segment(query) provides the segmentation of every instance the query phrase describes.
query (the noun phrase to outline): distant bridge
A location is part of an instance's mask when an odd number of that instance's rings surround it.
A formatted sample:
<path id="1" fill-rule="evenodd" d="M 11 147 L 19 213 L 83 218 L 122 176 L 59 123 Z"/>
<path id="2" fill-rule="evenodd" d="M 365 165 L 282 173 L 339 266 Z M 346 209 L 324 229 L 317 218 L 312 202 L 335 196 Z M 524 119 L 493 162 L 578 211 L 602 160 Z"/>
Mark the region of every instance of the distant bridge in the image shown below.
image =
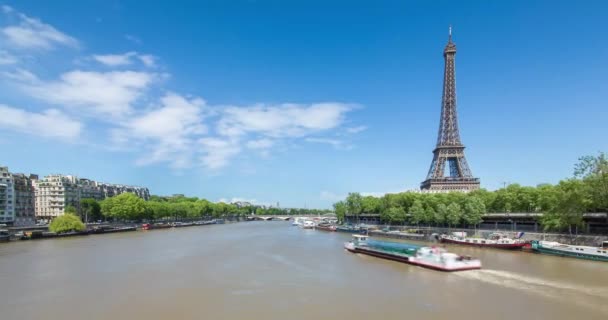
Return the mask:
<path id="1" fill-rule="evenodd" d="M 324 215 L 295 215 L 291 216 L 267 215 L 250 215 L 245 218 L 249 221 L 257 220 L 260 221 L 271 221 L 273 220 L 278 221 L 288 221 L 293 218 L 298 217 L 306 217 L 312 219 L 317 218 L 322 219 L 326 218 L 331 219 L 337 217 L 333 214 L 328 214 Z"/>

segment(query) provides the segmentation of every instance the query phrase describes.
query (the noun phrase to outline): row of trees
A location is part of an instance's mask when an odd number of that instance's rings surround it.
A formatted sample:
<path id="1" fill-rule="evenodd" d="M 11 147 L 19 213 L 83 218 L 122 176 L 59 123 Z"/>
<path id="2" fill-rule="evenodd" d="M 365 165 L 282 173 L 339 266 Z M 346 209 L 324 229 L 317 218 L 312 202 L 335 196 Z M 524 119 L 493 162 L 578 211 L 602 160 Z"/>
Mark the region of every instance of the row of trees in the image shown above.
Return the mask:
<path id="1" fill-rule="evenodd" d="M 194 197 L 175 196 L 169 197 L 152 196 L 148 202 L 130 193 L 124 193 L 117 196 L 109 198 L 99 202 L 93 199 L 83 199 L 80 204 L 79 215 L 83 221 L 94 221 L 104 219 L 137 221 L 141 220 L 178 219 L 191 219 L 237 217 L 254 214 L 259 215 L 319 215 L 331 212 L 331 210 L 277 208 L 273 207 L 267 208 L 261 206 L 228 204 L 222 202 L 216 203 Z M 68 206 L 66 213 L 76 214 L 76 208 Z"/>
<path id="2" fill-rule="evenodd" d="M 334 204 L 334 209 L 339 219 L 343 221 L 346 214 L 357 217 L 363 214 L 379 214 L 384 223 L 400 223 L 450 225 L 475 225 L 481 222 L 483 214 L 495 212 L 505 213 L 516 212 L 543 213 L 540 222 L 546 230 L 562 230 L 582 225 L 584 212 L 608 212 L 608 160 L 603 152 L 596 156 L 581 157 L 575 168 L 574 177 L 560 181 L 557 185 L 543 184 L 533 188 L 512 184 L 496 191 L 482 189 L 467 193 L 415 193 L 409 192 L 394 194 L 387 194 L 379 198 L 352 193 L 344 200 Z"/>

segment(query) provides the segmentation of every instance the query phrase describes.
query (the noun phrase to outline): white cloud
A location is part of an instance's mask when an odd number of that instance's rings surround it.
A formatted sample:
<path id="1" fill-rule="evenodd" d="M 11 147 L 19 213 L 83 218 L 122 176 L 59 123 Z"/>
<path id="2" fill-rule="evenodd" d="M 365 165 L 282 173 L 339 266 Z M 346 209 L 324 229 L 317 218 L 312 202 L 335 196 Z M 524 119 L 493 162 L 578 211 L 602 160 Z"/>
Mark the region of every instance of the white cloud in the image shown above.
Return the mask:
<path id="1" fill-rule="evenodd" d="M 18 62 L 18 58 L 11 54 L 3 50 L 0 50 L 0 65 L 9 65 L 14 64 Z"/>
<path id="2" fill-rule="evenodd" d="M 247 142 L 246 146 L 250 149 L 267 149 L 273 146 L 274 145 L 274 141 L 269 139 L 263 138 L 264 139 L 252 140 Z"/>
<path id="3" fill-rule="evenodd" d="M 77 138 L 80 134 L 82 127 L 81 123 L 68 117 L 59 111 L 54 109 L 50 109 L 46 110 L 42 113 L 36 113 L 0 104 L 0 128 L 2 128 L 39 136 L 71 140 Z"/>
<path id="4" fill-rule="evenodd" d="M 160 99 L 161 106 L 134 118 L 123 125 L 123 127 L 112 132 L 114 142 L 120 144 L 128 144 L 132 141 L 139 142 L 145 150 L 145 155 L 136 162 L 141 165 L 162 162 L 169 162 L 173 168 L 183 168 L 191 166 L 193 156 L 197 149 L 196 138 L 206 133 L 207 129 L 203 122 L 205 103 L 201 98 L 187 98 L 174 93 L 168 93 Z"/>
<path id="5" fill-rule="evenodd" d="M 142 44 L 144 42 L 141 39 L 133 35 L 127 34 L 124 35 L 124 36 L 126 40 L 130 41 L 138 45 Z"/>
<path id="6" fill-rule="evenodd" d="M 352 110 L 353 106 L 347 104 L 337 103 L 320 103 L 309 105 L 285 104 L 274 106 L 269 106 L 259 105 L 251 107 L 228 107 L 223 110 L 223 114 L 218 126 L 218 131 L 221 135 L 230 136 L 239 136 L 251 132 L 273 137 L 301 137 L 316 132 L 331 129 L 341 125 L 345 116 L 346 112 Z"/>
<path id="7" fill-rule="evenodd" d="M 154 56 L 147 54 L 139 54 L 135 51 L 131 51 L 123 54 L 115 54 L 97 55 L 93 55 L 92 58 L 98 62 L 111 67 L 124 66 L 133 64 L 137 60 L 141 61 L 146 67 L 155 67 L 156 58 Z"/>
<path id="8" fill-rule="evenodd" d="M 348 150 L 352 149 L 353 146 L 348 144 L 343 141 L 338 139 L 325 138 L 321 138 L 309 137 L 311 138 L 306 138 L 305 141 L 313 143 L 317 143 L 326 144 L 330 145 L 337 149 L 341 149 Z"/>
<path id="9" fill-rule="evenodd" d="M 34 83 L 38 82 L 38 77 L 34 74 L 27 70 L 21 69 L 19 68 L 12 72 L 4 72 L 2 73 L 6 78 L 14 80 L 21 82 Z"/>
<path id="10" fill-rule="evenodd" d="M 357 127 L 352 127 L 346 128 L 346 132 L 351 134 L 355 134 L 363 131 L 367 129 L 367 126 L 355 126 Z"/>
<path id="11" fill-rule="evenodd" d="M 137 56 L 144 65 L 148 67 L 155 67 L 156 65 L 156 57 L 153 56 L 148 54 L 143 54 L 145 55 L 139 55 Z"/>
<path id="12" fill-rule="evenodd" d="M 4 14 L 16 14 L 19 20 L 18 24 L 5 27 L 1 29 L 1 31 L 8 43 L 18 48 L 33 49 L 42 49 L 47 50 L 52 49 L 57 45 L 61 45 L 71 47 L 78 47 L 78 41 L 72 37 L 54 28 L 53 26 L 46 24 L 35 18 L 31 18 L 22 13 L 18 13 L 9 6 L 2 6 Z"/>
<path id="13" fill-rule="evenodd" d="M 201 158 L 202 163 L 207 169 L 214 170 L 218 170 L 227 166 L 230 160 L 241 152 L 241 148 L 237 140 L 231 139 L 225 139 L 209 137 L 207 138 L 200 139 L 199 143 L 201 144 L 203 154 Z"/>
<path id="14" fill-rule="evenodd" d="M 127 71 L 99 72 L 75 70 L 62 74 L 58 81 L 33 83 L 24 85 L 25 90 L 30 94 L 35 97 L 53 104 L 63 105 L 73 107 L 81 107 L 83 111 L 90 113 L 118 118 L 132 112 L 132 105 L 143 93 L 155 78 L 155 74 L 143 72 Z"/>

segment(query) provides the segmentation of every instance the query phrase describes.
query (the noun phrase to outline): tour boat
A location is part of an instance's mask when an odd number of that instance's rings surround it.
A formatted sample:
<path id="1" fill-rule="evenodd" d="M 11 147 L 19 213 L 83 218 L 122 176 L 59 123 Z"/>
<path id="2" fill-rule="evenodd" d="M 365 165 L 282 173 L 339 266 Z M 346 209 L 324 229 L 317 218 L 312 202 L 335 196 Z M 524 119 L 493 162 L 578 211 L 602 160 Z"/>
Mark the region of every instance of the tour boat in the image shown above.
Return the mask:
<path id="1" fill-rule="evenodd" d="M 441 242 L 446 243 L 475 246 L 480 247 L 487 247 L 503 249 L 521 249 L 528 243 L 522 239 L 523 233 L 519 233 L 517 238 L 510 238 L 501 233 L 493 233 L 487 238 L 468 238 L 466 232 L 455 232 L 450 235 L 442 235 L 438 238 Z"/>
<path id="2" fill-rule="evenodd" d="M 601 247 L 570 245 L 550 241 L 532 240 L 532 250 L 540 253 L 584 259 L 608 262 L 608 241 L 604 241 Z"/>
<path id="3" fill-rule="evenodd" d="M 320 223 L 314 228 L 320 230 L 333 232 L 336 231 L 336 226 L 332 225 L 328 223 Z"/>
<path id="4" fill-rule="evenodd" d="M 362 235 L 353 235 L 353 240 L 344 245 L 347 250 L 354 253 L 360 253 L 376 257 L 405 263 L 435 270 L 448 272 L 480 269 L 482 264 L 480 260 L 451 253 L 442 248 L 436 247 L 425 247 L 407 244 L 379 241 L 368 241 L 368 236 Z"/>

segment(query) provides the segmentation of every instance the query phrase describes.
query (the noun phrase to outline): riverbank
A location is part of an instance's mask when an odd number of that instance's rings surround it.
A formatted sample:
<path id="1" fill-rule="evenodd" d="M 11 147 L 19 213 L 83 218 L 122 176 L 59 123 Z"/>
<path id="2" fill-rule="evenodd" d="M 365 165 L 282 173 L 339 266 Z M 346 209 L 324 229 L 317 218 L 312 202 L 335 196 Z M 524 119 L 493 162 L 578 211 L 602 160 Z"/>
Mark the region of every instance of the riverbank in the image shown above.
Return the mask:
<path id="1" fill-rule="evenodd" d="M 498 232 L 514 234 L 520 230 L 507 230 L 485 229 L 449 228 L 420 227 L 412 226 L 399 227 L 387 232 L 380 230 L 385 227 L 377 224 L 370 227 L 378 230 L 370 231 L 370 235 L 379 236 L 388 238 L 412 240 L 433 241 L 433 234 L 448 234 L 452 232 L 465 232 L 470 236 Z M 527 232 L 523 235 L 522 239 L 529 241 L 536 240 L 554 241 L 566 244 L 578 245 L 597 246 L 604 241 L 608 241 L 608 235 L 586 235 L 584 234 L 574 235 L 559 233 L 549 233 Z"/>
<path id="2" fill-rule="evenodd" d="M 26 240 L 38 240 L 71 237 L 95 235 L 114 233 L 141 231 L 148 231 L 148 229 L 141 227 L 148 224 L 128 224 L 119 223 L 115 224 L 108 224 L 88 225 L 87 230 L 76 232 L 57 233 L 49 231 L 47 226 L 37 226 L 33 227 L 29 230 L 26 228 L 14 228 L 7 233 L 7 238 L 5 242 L 10 242 Z M 179 221 L 163 224 L 170 228 L 178 228 L 200 226 L 215 224 L 224 224 L 224 219 L 213 219 L 215 220 L 201 221 L 191 221 L 185 222 Z M 156 228 L 151 228 L 150 231 Z"/>

